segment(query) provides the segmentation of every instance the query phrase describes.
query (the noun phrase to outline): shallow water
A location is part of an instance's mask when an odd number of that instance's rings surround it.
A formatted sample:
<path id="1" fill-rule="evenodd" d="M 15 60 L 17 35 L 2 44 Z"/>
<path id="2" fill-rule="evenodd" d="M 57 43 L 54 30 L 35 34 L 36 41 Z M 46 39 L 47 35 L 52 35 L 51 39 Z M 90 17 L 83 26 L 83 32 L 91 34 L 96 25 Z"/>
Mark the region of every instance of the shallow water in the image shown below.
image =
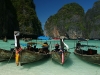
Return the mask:
<path id="1" fill-rule="evenodd" d="M 81 60 L 73 54 L 75 43 L 77 41 L 73 40 L 65 40 L 65 43 L 67 43 L 70 49 L 69 51 L 71 52 L 71 53 L 68 59 L 63 66 L 57 63 L 51 59 L 52 58 L 42 60 L 35 62 L 23 65 L 24 66 L 16 66 L 15 62 L 13 61 L 15 60 L 9 60 L 11 61 L 7 60 L 9 61 L 0 62 L 0 75 L 100 75 L 100 66 L 98 65 L 92 64 L 85 61 Z M 15 46 L 10 44 L 14 44 L 14 40 L 8 40 L 8 42 L 3 42 L 1 39 L 0 41 L 0 48 L 1 48 L 5 49 L 10 50 L 11 47 L 13 47 Z M 90 45 L 93 45 L 100 46 L 100 41 L 98 40 L 91 40 L 87 43 Z M 53 40 L 49 40 L 47 41 L 50 46 L 51 44 L 50 49 L 53 49 L 55 44 L 60 42 L 58 41 Z M 33 42 L 42 43 L 46 41 L 44 39 L 44 41 L 42 40 L 32 40 Z M 23 49 L 25 46 L 26 43 L 28 43 L 21 40 L 20 43 L 23 45 L 21 45 Z M 100 48 L 97 48 L 99 53 L 100 53 Z M 37 46 L 37 47 L 41 47 L 41 44 Z M 84 41 L 83 43 L 85 43 Z"/>

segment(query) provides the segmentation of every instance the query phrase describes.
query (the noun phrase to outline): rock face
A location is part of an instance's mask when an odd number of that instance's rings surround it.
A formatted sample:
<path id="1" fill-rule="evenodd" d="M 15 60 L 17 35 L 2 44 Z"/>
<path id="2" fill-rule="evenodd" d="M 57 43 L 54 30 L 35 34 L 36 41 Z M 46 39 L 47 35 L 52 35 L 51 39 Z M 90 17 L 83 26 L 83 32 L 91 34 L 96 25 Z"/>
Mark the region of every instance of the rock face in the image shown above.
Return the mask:
<path id="1" fill-rule="evenodd" d="M 70 36 L 68 37 L 74 39 L 77 37 L 75 35 L 82 37 L 83 36 L 82 33 L 84 29 L 84 14 L 85 14 L 83 9 L 79 4 L 75 3 L 69 3 L 71 4 L 67 4 L 62 7 L 57 13 L 57 14 L 54 15 L 49 17 L 47 21 L 46 20 L 45 29 L 46 34 L 52 37 L 54 37 L 56 36 L 52 33 L 56 33 L 57 32 L 56 38 L 57 37 L 62 36 L 62 35 L 66 36 L 66 34 Z M 55 32 L 54 30 L 55 28 Z"/>
<path id="2" fill-rule="evenodd" d="M 0 0 L 0 38 L 3 37 L 8 36 L 8 37 L 12 36 L 13 37 L 14 32 L 12 31 L 16 30 L 20 30 L 19 29 L 17 18 L 16 12 L 10 0 Z"/>
<path id="3" fill-rule="evenodd" d="M 22 34 L 33 35 L 39 35 L 43 34 L 42 27 L 40 22 L 36 14 L 35 9 L 35 5 L 33 1 L 34 0 L 11 0 L 13 4 L 14 8 L 15 7 L 17 15 L 17 19 L 19 23 L 20 31 Z"/>
<path id="4" fill-rule="evenodd" d="M 31 36 L 35 35 L 39 36 L 37 35 L 43 35 L 43 32 L 41 24 L 36 14 L 35 9 L 35 5 L 33 1 L 34 0 L 0 0 L 0 33 L 1 31 L 0 37 L 5 36 L 12 38 L 13 38 L 13 35 L 15 30 L 19 30 L 21 34 L 22 35 L 26 35 L 22 37 L 24 37 L 28 35 L 32 35 Z"/>
<path id="5" fill-rule="evenodd" d="M 86 20 L 85 22 L 86 24 L 85 23 L 86 31 L 87 32 L 89 32 L 85 35 L 87 36 L 94 39 L 95 38 L 100 38 L 100 1 L 98 1 L 94 3 L 93 7 L 86 12 L 85 19 Z"/>
<path id="6" fill-rule="evenodd" d="M 72 3 L 64 5 L 55 15 L 49 17 L 45 24 L 45 29 L 44 27 L 47 36 L 54 37 L 56 36 L 52 33 L 56 33 L 57 32 L 56 38 L 57 37 L 61 36 L 63 35 L 69 37 L 71 39 L 76 39 L 77 37 L 90 38 L 88 39 L 100 38 L 100 34 L 99 36 L 100 32 L 100 1 L 96 1 L 98 2 L 95 2 L 92 8 L 90 9 L 85 13 L 84 14 L 84 9 L 78 4 L 76 3 Z M 55 31 L 53 30 L 56 29 Z"/>

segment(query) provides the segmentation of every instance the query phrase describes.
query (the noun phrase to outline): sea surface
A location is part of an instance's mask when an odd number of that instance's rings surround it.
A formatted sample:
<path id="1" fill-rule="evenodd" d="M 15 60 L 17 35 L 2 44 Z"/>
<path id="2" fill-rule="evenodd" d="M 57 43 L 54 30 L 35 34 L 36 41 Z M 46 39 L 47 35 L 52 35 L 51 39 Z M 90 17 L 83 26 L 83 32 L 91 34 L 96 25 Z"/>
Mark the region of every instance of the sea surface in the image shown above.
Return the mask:
<path id="1" fill-rule="evenodd" d="M 98 65 L 86 62 L 86 61 L 81 60 L 77 57 L 75 56 L 73 52 L 74 52 L 74 48 L 75 46 L 76 40 L 65 40 L 64 42 L 69 46 L 69 50 L 71 53 L 68 59 L 63 66 L 52 60 L 51 58 L 42 60 L 36 62 L 25 64 L 21 66 L 16 66 L 15 61 L 16 60 L 11 60 L 0 62 L 0 75 L 100 75 L 100 65 Z M 42 43 L 45 42 L 49 42 L 47 43 L 51 46 L 49 47 L 51 51 L 53 48 L 54 50 L 54 46 L 56 43 L 60 43 L 59 40 L 32 40 L 32 42 L 36 42 L 38 43 L 37 48 L 40 48 Z M 14 47 L 14 40 L 8 40 L 8 42 L 3 42 L 1 39 L 0 41 L 0 48 L 4 49 L 9 50 Z M 98 53 L 100 53 L 100 40 L 89 40 L 88 43 L 84 42 L 82 42 L 82 44 L 86 44 L 93 45 L 97 46 Z M 20 40 L 21 47 L 24 48 L 26 46 L 27 42 L 25 42 L 22 40 Z"/>

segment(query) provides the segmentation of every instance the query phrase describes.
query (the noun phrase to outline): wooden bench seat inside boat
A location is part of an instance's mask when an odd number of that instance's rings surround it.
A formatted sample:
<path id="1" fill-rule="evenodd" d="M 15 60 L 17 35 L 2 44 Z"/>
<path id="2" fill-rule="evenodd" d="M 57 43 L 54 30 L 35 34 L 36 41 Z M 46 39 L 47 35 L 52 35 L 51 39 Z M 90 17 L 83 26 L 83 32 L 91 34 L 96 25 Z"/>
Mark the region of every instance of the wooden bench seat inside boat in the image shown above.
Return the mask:
<path id="1" fill-rule="evenodd" d="M 83 50 L 77 51 L 78 53 L 83 54 L 92 55 L 97 54 L 97 50 L 89 49 L 88 50 L 88 51 Z"/>
<path id="2" fill-rule="evenodd" d="M 89 49 L 88 50 L 88 55 L 92 55 L 97 54 L 97 50 Z"/>

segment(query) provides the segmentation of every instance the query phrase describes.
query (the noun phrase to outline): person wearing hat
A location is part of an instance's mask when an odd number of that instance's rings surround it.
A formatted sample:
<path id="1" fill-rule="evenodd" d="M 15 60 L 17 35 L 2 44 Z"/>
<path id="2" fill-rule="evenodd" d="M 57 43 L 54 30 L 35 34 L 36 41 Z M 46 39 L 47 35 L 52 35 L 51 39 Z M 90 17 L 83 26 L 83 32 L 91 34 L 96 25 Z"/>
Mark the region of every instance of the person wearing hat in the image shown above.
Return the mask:
<path id="1" fill-rule="evenodd" d="M 81 45 L 80 41 L 78 41 L 78 43 L 76 45 L 76 49 L 80 49 Z"/>
<path id="2" fill-rule="evenodd" d="M 48 47 L 49 49 L 49 46 L 47 42 L 44 42 L 42 46 L 43 51 L 44 53 L 48 53 L 49 52 Z"/>
<path id="3" fill-rule="evenodd" d="M 55 50 L 56 52 L 60 50 L 59 48 L 59 44 L 56 44 L 55 46 Z"/>

